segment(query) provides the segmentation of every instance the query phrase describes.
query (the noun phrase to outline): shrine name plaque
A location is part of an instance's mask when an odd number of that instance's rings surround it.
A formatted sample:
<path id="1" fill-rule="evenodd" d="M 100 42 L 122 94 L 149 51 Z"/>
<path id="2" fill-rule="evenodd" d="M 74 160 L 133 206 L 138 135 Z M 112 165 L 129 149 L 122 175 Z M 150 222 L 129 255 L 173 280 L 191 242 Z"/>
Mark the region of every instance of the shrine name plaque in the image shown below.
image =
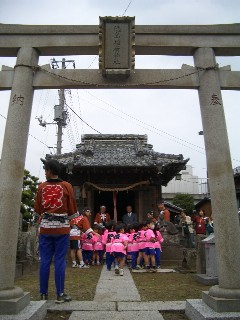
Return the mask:
<path id="1" fill-rule="evenodd" d="M 135 31 L 134 17 L 100 17 L 100 29 L 99 36 L 100 40 L 99 55 L 99 67 L 102 72 L 103 76 L 108 77 L 130 77 L 130 71 L 134 69 L 135 59 L 135 49 L 134 45 Z"/>

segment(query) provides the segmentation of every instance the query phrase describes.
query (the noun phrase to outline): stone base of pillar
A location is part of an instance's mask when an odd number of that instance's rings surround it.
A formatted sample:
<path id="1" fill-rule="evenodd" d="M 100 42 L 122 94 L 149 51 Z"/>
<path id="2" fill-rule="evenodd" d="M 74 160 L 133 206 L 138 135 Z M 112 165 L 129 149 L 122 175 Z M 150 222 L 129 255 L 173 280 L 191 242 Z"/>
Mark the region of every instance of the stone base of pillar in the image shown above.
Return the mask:
<path id="1" fill-rule="evenodd" d="M 0 315 L 0 320 L 44 320 L 46 316 L 47 312 L 46 301 L 31 301 L 26 307 L 17 314 L 11 315 Z"/>
<path id="2" fill-rule="evenodd" d="M 30 302 L 30 293 L 26 292 L 22 294 L 22 296 L 10 299 L 5 299 L 7 300 L 1 299 L 0 302 L 0 314 L 3 315 L 12 315 L 17 314 L 27 306 Z"/>
<path id="3" fill-rule="evenodd" d="M 206 274 L 196 274 L 195 277 L 196 281 L 197 281 L 205 285 L 214 285 L 218 284 L 218 277 L 209 276 Z"/>
<path id="4" fill-rule="evenodd" d="M 186 300 L 186 306 L 185 313 L 189 320 L 229 320 L 240 319 L 240 312 L 217 312 L 215 311 L 207 305 L 200 299 L 189 300 Z"/>
<path id="5" fill-rule="evenodd" d="M 240 312 L 240 299 L 229 299 L 210 296 L 209 292 L 204 291 L 206 292 L 202 292 L 202 299 L 205 304 L 206 304 L 215 311 L 220 313 L 225 312 Z"/>

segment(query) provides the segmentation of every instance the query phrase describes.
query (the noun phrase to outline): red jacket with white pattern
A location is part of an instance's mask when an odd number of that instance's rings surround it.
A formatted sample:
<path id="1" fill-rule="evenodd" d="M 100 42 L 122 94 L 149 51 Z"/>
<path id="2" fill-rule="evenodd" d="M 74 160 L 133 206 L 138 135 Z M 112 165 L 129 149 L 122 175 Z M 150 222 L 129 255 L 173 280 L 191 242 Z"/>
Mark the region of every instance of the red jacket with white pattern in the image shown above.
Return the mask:
<path id="1" fill-rule="evenodd" d="M 51 179 L 39 185 L 34 205 L 34 209 L 37 214 L 40 215 L 40 234 L 69 234 L 70 230 L 69 220 L 78 216 L 77 206 L 76 203 L 72 186 L 67 182 L 60 179 Z"/>

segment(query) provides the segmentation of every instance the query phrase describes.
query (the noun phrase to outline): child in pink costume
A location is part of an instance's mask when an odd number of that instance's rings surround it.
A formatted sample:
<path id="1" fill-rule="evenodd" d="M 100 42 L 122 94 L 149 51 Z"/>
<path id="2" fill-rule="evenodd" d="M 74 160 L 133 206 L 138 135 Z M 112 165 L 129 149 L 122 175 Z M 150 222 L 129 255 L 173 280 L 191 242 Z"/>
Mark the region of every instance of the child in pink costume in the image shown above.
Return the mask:
<path id="1" fill-rule="evenodd" d="M 106 254 L 106 262 L 107 270 L 110 271 L 111 271 L 111 267 L 114 262 L 114 257 L 111 253 L 111 241 L 114 236 L 115 236 L 116 232 L 112 230 L 114 230 L 114 223 L 112 222 L 108 222 L 110 223 L 106 223 L 105 228 L 106 226 L 106 229 L 102 237 L 102 242 L 105 246 Z"/>
<path id="2" fill-rule="evenodd" d="M 139 246 L 137 240 L 137 238 L 138 224 L 134 224 L 129 227 L 128 241 L 127 250 L 128 255 L 131 255 L 131 269 L 136 269 L 138 253 L 139 251 Z"/>
<path id="3" fill-rule="evenodd" d="M 93 250 L 94 240 L 94 236 L 93 234 L 89 234 L 87 235 L 84 233 L 81 238 L 82 242 L 82 250 L 84 263 L 87 265 L 90 265 L 92 262 Z"/>
<path id="4" fill-rule="evenodd" d="M 138 231 L 137 236 L 137 240 L 139 251 L 137 261 L 137 267 L 135 267 L 139 270 L 142 269 L 142 268 L 141 264 L 143 259 L 146 265 L 146 254 L 145 256 L 146 240 L 145 233 L 147 229 L 147 224 L 148 223 L 144 222 L 139 225 L 139 227 L 140 231 Z"/>
<path id="5" fill-rule="evenodd" d="M 155 249 L 155 242 L 157 241 L 155 235 L 153 231 L 155 226 L 155 224 L 151 221 L 153 220 L 148 220 L 147 223 L 147 228 L 148 228 L 145 233 L 146 242 L 145 253 L 146 259 L 145 261 L 146 271 L 150 271 L 157 272 L 156 268 Z M 150 268 L 150 264 L 151 266 L 153 268 Z"/>
<path id="6" fill-rule="evenodd" d="M 155 227 L 154 231 L 153 229 L 155 236 L 156 240 L 158 240 L 154 243 L 155 251 L 155 256 L 157 269 L 160 269 L 161 254 L 162 250 L 161 244 L 164 240 L 164 238 L 163 238 L 161 233 L 160 232 L 158 226 L 157 228 Z"/>
<path id="7" fill-rule="evenodd" d="M 102 242 L 102 237 L 100 234 L 99 236 L 95 235 L 93 237 L 93 243 L 94 241 L 93 248 L 93 266 L 96 262 L 96 265 L 100 265 L 100 264 L 102 260 L 104 250 L 104 246 Z M 99 234 L 99 230 L 100 231 L 98 226 L 94 226 L 93 230 L 94 230 L 95 233 Z"/>
<path id="8" fill-rule="evenodd" d="M 116 225 L 115 232 L 116 230 L 116 234 L 112 239 L 112 241 L 111 252 L 115 258 L 116 261 L 115 274 L 120 274 L 118 275 L 123 276 L 123 268 L 125 260 L 128 238 L 126 234 L 124 234 L 124 225 L 122 224 L 117 226 Z"/>

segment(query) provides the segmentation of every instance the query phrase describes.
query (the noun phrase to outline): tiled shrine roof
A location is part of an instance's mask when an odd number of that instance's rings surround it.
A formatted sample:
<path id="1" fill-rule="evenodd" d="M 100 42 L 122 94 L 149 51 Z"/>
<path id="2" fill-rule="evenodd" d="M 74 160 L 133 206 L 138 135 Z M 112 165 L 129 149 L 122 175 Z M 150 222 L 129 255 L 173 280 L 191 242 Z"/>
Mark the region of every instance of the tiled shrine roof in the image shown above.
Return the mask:
<path id="1" fill-rule="evenodd" d="M 67 165 L 72 162 L 76 166 L 90 167 L 94 166 L 109 167 L 139 167 L 160 166 L 173 163 L 185 165 L 188 160 L 184 160 L 182 155 L 177 155 L 160 153 L 153 150 L 153 146 L 147 143 L 147 135 L 134 135 L 128 134 L 124 135 L 104 134 L 87 134 L 82 136 L 82 142 L 76 146 L 76 150 L 70 153 L 66 153 L 58 156 L 54 156 L 54 158 L 59 160 L 62 164 Z"/>
<path id="2" fill-rule="evenodd" d="M 189 159 L 183 159 L 183 155 L 166 154 L 157 152 L 153 150 L 153 146 L 148 143 L 147 135 L 137 135 L 127 134 L 123 135 L 117 134 L 87 134 L 82 136 L 81 143 L 76 146 L 76 150 L 72 152 L 59 155 L 47 155 L 46 159 L 53 158 L 59 160 L 63 166 L 75 168 L 105 168 L 132 168 L 147 169 L 151 168 L 153 173 L 162 175 L 162 181 L 164 185 L 174 177 L 179 172 L 185 168 L 185 166 Z"/>

